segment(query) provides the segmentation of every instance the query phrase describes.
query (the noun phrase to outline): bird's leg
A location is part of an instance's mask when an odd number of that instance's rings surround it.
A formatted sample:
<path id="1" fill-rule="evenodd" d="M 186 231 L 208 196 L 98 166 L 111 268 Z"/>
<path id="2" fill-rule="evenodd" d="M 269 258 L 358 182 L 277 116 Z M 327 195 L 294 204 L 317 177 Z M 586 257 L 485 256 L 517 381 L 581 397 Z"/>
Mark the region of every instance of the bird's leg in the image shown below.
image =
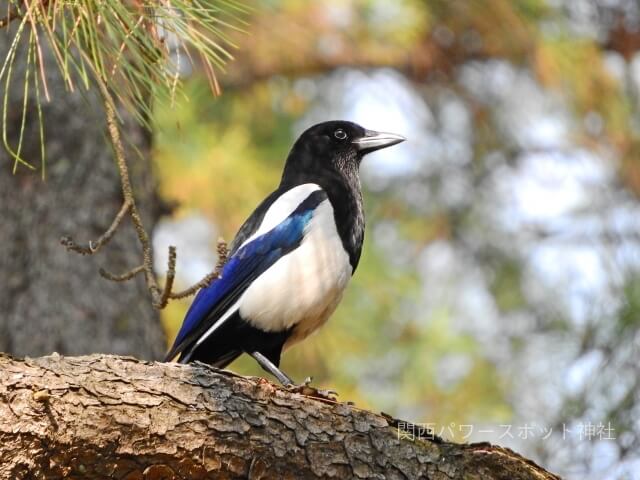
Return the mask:
<path id="1" fill-rule="evenodd" d="M 303 395 L 320 399 L 334 401 L 336 400 L 337 392 L 330 390 L 320 390 L 314 387 L 310 386 L 312 379 L 311 377 L 307 377 L 303 383 L 299 385 L 297 385 L 283 372 L 277 367 L 266 357 L 258 351 L 254 351 L 249 353 L 260 365 L 264 370 L 270 373 L 277 378 L 279 382 L 291 392 L 303 394 Z"/>
<path id="2" fill-rule="evenodd" d="M 249 353 L 258 363 L 263 369 L 273 375 L 283 386 L 288 387 L 293 386 L 294 382 L 283 372 L 277 367 L 266 357 L 261 353 L 257 351 L 249 352 Z"/>

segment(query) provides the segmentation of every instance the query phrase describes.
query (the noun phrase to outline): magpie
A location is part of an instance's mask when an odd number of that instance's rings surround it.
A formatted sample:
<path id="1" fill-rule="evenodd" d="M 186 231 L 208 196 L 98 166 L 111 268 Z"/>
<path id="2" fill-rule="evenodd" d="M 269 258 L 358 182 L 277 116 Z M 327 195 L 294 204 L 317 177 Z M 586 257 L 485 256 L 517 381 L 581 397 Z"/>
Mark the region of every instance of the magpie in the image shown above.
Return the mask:
<path id="1" fill-rule="evenodd" d="M 249 354 L 284 386 L 293 387 L 294 383 L 279 367 L 282 352 L 311 334 L 324 324 L 336 308 L 351 277 L 357 268 L 363 244 L 365 223 L 358 167 L 365 154 L 403 142 L 405 138 L 396 134 L 375 132 L 348 121 L 329 121 L 310 127 L 298 138 L 287 157 L 279 187 L 265 199 L 242 225 L 230 246 L 228 259 L 218 279 L 200 290 L 189 309 L 172 347 L 164 360 L 169 361 L 179 354 L 179 363 L 199 360 L 222 369 L 244 353 Z"/>

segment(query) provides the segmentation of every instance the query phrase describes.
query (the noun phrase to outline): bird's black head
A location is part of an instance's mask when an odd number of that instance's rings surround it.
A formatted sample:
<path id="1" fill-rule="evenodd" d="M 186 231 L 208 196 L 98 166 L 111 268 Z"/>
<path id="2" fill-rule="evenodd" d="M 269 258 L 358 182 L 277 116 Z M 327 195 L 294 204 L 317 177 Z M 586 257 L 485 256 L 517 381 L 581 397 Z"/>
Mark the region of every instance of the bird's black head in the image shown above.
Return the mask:
<path id="1" fill-rule="evenodd" d="M 355 123 L 346 121 L 328 121 L 313 126 L 303 132 L 294 145 L 288 157 L 283 176 L 283 183 L 287 178 L 302 181 L 313 181 L 312 176 L 331 172 L 349 176 L 356 175 L 363 156 L 374 151 L 394 145 L 406 139 L 399 135 L 368 130 Z M 302 179 L 309 176 L 309 180 Z"/>

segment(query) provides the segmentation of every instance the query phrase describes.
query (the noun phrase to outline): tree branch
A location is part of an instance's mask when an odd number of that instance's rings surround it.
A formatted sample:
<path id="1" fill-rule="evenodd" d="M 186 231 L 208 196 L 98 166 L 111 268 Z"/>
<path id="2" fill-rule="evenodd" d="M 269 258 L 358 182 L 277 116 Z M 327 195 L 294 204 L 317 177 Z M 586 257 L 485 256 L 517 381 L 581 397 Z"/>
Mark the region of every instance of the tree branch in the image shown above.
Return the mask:
<path id="1" fill-rule="evenodd" d="M 103 268 L 100 268 L 99 273 L 102 277 L 108 280 L 115 282 L 122 282 L 127 281 L 133 278 L 140 273 L 144 273 L 144 265 L 140 265 L 128 271 L 121 274 L 114 274 L 108 271 Z"/>
<path id="2" fill-rule="evenodd" d="M 143 273 L 154 307 L 160 309 L 165 307 L 170 299 L 181 298 L 188 296 L 217 279 L 226 259 L 227 246 L 224 241 L 219 240 L 218 247 L 218 252 L 225 252 L 220 257 L 215 270 L 196 284 L 181 292 L 176 293 L 172 292 L 175 276 L 175 270 L 177 253 L 175 246 L 169 246 L 169 258 L 164 287 L 160 287 L 153 271 L 153 254 L 151 242 L 149 235 L 144 227 L 135 199 L 131 183 L 123 145 L 120 136 L 115 103 L 104 80 L 96 73 L 96 82 L 99 87 L 104 103 L 107 125 L 113 147 L 120 178 L 123 198 L 123 205 L 107 230 L 95 242 L 89 241 L 87 245 L 79 245 L 69 236 L 62 237 L 61 242 L 68 250 L 85 255 L 95 254 L 111 239 L 127 215 L 131 219 L 142 248 L 142 265 L 134 268 L 122 274 L 113 274 L 102 268 L 99 273 L 108 280 L 119 282 L 130 280 L 139 274 Z"/>
<path id="3" fill-rule="evenodd" d="M 510 450 L 486 443 L 457 444 L 434 438 L 408 438 L 399 428 L 402 422 L 345 404 L 319 401 L 289 392 L 263 379 L 242 377 L 201 364 L 186 365 L 143 362 L 130 357 L 103 355 L 64 358 L 56 354 L 48 357 L 21 360 L 0 354 L 0 459 L 0 478 L 111 478 L 115 479 L 294 478 L 381 478 L 466 479 L 555 480 L 559 478 Z"/>
<path id="4" fill-rule="evenodd" d="M 66 236 L 61 239 L 61 243 L 70 251 L 74 251 L 83 255 L 92 254 L 97 253 L 113 236 L 125 217 L 129 212 L 131 208 L 131 203 L 127 200 L 125 200 L 120 210 L 109 227 L 106 232 L 95 241 L 89 241 L 86 246 L 76 244 L 71 237 Z"/>

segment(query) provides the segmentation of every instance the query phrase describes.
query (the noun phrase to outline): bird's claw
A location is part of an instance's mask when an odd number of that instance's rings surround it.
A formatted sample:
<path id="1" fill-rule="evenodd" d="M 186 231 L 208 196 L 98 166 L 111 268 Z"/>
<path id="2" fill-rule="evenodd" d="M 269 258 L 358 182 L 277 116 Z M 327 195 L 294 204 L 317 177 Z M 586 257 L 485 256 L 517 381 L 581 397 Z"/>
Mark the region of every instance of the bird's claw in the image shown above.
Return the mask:
<path id="1" fill-rule="evenodd" d="M 312 378 L 308 376 L 304 381 L 304 382 L 298 385 L 289 385 L 287 388 L 290 392 L 302 394 L 302 395 L 322 400 L 328 400 L 333 402 L 337 401 L 338 393 L 332 390 L 322 390 L 311 386 Z"/>

